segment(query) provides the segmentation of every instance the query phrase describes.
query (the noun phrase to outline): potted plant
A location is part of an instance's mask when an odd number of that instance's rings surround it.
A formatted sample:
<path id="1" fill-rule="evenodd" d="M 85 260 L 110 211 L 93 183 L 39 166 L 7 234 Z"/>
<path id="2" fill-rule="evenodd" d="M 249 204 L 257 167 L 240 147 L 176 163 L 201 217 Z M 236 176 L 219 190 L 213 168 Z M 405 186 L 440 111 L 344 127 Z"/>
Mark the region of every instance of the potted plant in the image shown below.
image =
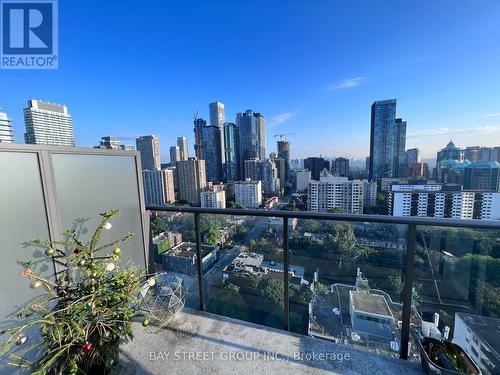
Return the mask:
<path id="1" fill-rule="evenodd" d="M 452 375 L 461 375 L 465 374 L 470 375 L 481 375 L 481 371 L 475 363 L 461 347 L 449 341 L 441 341 L 437 339 L 425 337 L 417 341 L 420 347 L 421 359 L 422 365 L 427 374 Z"/>
<path id="2" fill-rule="evenodd" d="M 64 241 L 34 240 L 32 244 L 43 249 L 46 256 L 65 266 L 63 271 L 57 273 L 54 280 L 42 277 L 33 262 L 18 262 L 24 268 L 21 275 L 29 279 L 31 288 L 43 290 L 42 294 L 30 302 L 16 314 L 21 323 L 3 330 L 1 334 L 9 335 L 2 347 L 2 354 L 10 353 L 9 365 L 27 368 L 34 374 L 107 374 L 113 372 L 118 361 L 120 344 L 132 338 L 131 320 L 136 314 L 137 298 L 142 272 L 133 265 L 120 270 L 117 264 L 120 258 L 121 250 L 118 245 L 132 237 L 132 232 L 119 239 L 107 244 L 99 244 L 102 232 L 111 228 L 111 220 L 119 213 L 116 209 L 101 214 L 102 219 L 88 242 L 81 241 L 75 229 L 64 232 Z M 29 339 L 27 331 L 38 328 L 40 340 Z M 18 355 L 10 352 L 16 345 L 28 347 Z M 32 362 L 26 358 L 31 354 L 39 353 Z"/>

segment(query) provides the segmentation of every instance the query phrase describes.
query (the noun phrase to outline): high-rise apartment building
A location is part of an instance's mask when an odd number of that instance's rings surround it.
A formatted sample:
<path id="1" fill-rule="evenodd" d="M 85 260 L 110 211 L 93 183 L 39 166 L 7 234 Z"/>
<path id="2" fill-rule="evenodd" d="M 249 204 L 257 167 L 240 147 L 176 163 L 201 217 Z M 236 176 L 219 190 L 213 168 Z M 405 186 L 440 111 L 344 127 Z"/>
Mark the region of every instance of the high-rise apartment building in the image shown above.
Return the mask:
<path id="1" fill-rule="evenodd" d="M 147 205 L 152 204 L 160 205 L 175 202 L 173 172 L 170 170 L 142 170 L 145 202 Z"/>
<path id="2" fill-rule="evenodd" d="M 11 122 L 6 113 L 0 111 L 0 143 L 13 143 L 14 140 L 12 127 Z"/>
<path id="3" fill-rule="evenodd" d="M 223 145 L 225 154 L 224 161 L 224 177 L 226 181 L 236 181 L 240 179 L 240 151 L 239 128 L 233 123 L 224 123 L 224 140 Z"/>
<path id="4" fill-rule="evenodd" d="M 144 193 L 144 197 L 146 205 L 154 204 L 156 205 L 160 205 L 164 204 L 164 195 L 163 182 L 162 175 L 160 170 L 143 170 L 142 173 L 143 177 Z"/>
<path id="5" fill-rule="evenodd" d="M 178 161 L 176 166 L 179 191 L 179 200 L 186 201 L 191 205 L 200 206 L 200 192 L 207 186 L 206 178 L 205 161 L 194 158 L 190 158 L 187 160 L 182 160 Z"/>
<path id="6" fill-rule="evenodd" d="M 257 158 L 263 161 L 266 157 L 266 122 L 262 114 L 248 110 L 237 114 L 236 123 L 239 129 L 240 135 L 240 162 L 245 163 L 243 161 Z M 241 171 L 243 171 L 243 164 L 241 164 Z"/>
<path id="7" fill-rule="evenodd" d="M 177 145 L 179 148 L 179 158 L 176 160 L 188 160 L 189 156 L 188 142 L 186 137 L 182 136 L 177 138 Z"/>
<path id="8" fill-rule="evenodd" d="M 284 190 L 286 182 L 287 178 L 286 171 L 286 164 L 287 166 L 286 159 L 285 159 L 277 157 L 273 159 L 277 169 L 279 182 L 280 189 Z"/>
<path id="9" fill-rule="evenodd" d="M 140 152 L 141 160 L 141 164 L 142 170 L 161 170 L 160 153 L 160 149 L 159 140 L 157 136 L 151 135 L 146 136 L 142 136 L 136 139 L 136 149 Z"/>
<path id="10" fill-rule="evenodd" d="M 256 158 L 252 158 L 252 159 L 245 160 L 243 163 L 244 167 L 243 170 L 245 179 L 256 180 L 261 180 L 261 175 L 260 160 Z"/>
<path id="11" fill-rule="evenodd" d="M 214 125 L 207 125 L 205 120 L 198 118 L 194 120 L 195 153 L 196 157 L 201 160 L 205 160 L 207 181 L 213 182 L 215 183 L 223 180 L 222 156 L 221 133 L 221 128 Z"/>
<path id="12" fill-rule="evenodd" d="M 278 170 L 275 163 L 272 159 L 267 159 L 261 162 L 262 187 L 265 194 L 271 194 L 279 192 L 280 186 L 280 181 L 278 175 Z"/>
<path id="13" fill-rule="evenodd" d="M 174 169 L 166 169 L 162 171 L 163 183 L 164 187 L 165 201 L 167 203 L 171 203 L 175 202 L 175 182 Z"/>
<path id="14" fill-rule="evenodd" d="M 362 180 L 363 184 L 363 201 L 364 205 L 370 205 L 372 206 L 376 205 L 376 201 L 377 197 L 378 187 L 376 182 L 371 182 L 365 179 L 366 180 Z"/>
<path id="15" fill-rule="evenodd" d="M 500 220 L 500 193 L 474 190 L 461 190 L 460 185 L 450 186 L 439 184 L 430 186 L 422 185 L 393 185 L 389 197 L 389 214 L 396 216 L 421 216 L 439 218 L 466 219 L 475 219 Z"/>
<path id="16" fill-rule="evenodd" d="M 335 175 L 337 175 L 343 177 L 348 177 L 349 175 L 349 159 L 347 158 L 340 157 L 338 158 L 337 158 L 332 161 L 331 172 Z"/>
<path id="17" fill-rule="evenodd" d="M 328 175 L 326 176 L 322 175 L 319 181 L 312 180 L 309 185 L 307 192 L 307 206 L 309 211 L 325 212 L 331 209 L 340 209 L 343 213 L 358 214 L 363 213 L 363 203 L 364 183 L 360 180 L 355 180 L 349 181 L 347 177 L 341 177 Z"/>
<path id="18" fill-rule="evenodd" d="M 75 147 L 75 141 L 71 115 L 69 114 L 66 106 L 45 102 L 38 100 L 28 100 L 28 107 L 24 109 L 24 118 L 26 130 L 25 137 L 25 143 L 30 144 L 38 144 Z"/>
<path id="19" fill-rule="evenodd" d="M 234 183 L 235 197 L 235 202 L 241 206 L 245 208 L 258 208 L 262 202 L 262 186 L 261 181 L 253 181 L 249 179 L 244 180 L 246 181 L 238 181 Z"/>
<path id="20" fill-rule="evenodd" d="M 277 142 L 277 154 L 278 158 L 284 159 L 286 163 L 285 170 L 285 181 L 282 181 L 283 185 L 287 183 L 290 173 L 290 143 L 287 141 L 281 140 Z"/>
<path id="21" fill-rule="evenodd" d="M 201 207 L 210 208 L 226 208 L 225 186 L 222 184 L 213 185 L 213 184 L 209 182 L 206 188 L 201 191 L 200 195 L 201 203 Z"/>
<path id="22" fill-rule="evenodd" d="M 400 119 L 396 119 L 396 98 L 389 100 L 377 101 L 372 104 L 371 111 L 370 155 L 370 161 L 369 176 L 370 180 L 375 180 L 386 177 L 399 177 L 404 162 L 406 137 L 406 122 Z"/>
<path id="23" fill-rule="evenodd" d="M 170 163 L 171 165 L 175 165 L 177 161 L 181 160 L 180 151 L 180 150 L 179 146 L 171 146 L 170 149 Z"/>

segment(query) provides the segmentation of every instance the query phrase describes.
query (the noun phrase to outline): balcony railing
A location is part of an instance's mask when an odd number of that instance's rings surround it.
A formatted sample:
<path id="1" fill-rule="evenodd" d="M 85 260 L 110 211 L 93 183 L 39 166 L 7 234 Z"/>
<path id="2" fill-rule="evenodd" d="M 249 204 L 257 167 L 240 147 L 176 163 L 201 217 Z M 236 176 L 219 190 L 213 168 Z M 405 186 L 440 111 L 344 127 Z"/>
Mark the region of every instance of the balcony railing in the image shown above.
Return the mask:
<path id="1" fill-rule="evenodd" d="M 419 355 L 414 336 L 422 331 L 426 336 L 440 335 L 459 341 L 464 329 L 455 323 L 465 316 L 465 324 L 472 324 L 468 317 L 479 316 L 494 319 L 500 317 L 498 298 L 500 287 L 498 275 L 500 260 L 499 221 L 435 219 L 430 218 L 242 209 L 218 209 L 172 206 L 147 206 L 147 210 L 166 221 L 166 231 L 179 232 L 185 236 L 184 241 L 194 242 L 196 266 L 192 271 L 191 301 L 200 309 L 274 327 L 365 347 L 378 352 L 397 353 L 401 359 L 418 360 Z M 493 344 L 485 336 L 484 350 L 473 360 L 494 368 L 498 365 L 486 346 Z M 209 261 L 207 242 L 224 248 Z M 169 271 L 190 274 L 186 270 L 175 269 L 178 265 L 162 262 Z M 159 263 L 168 250 L 155 258 Z M 221 231 L 213 235 L 214 226 Z"/>

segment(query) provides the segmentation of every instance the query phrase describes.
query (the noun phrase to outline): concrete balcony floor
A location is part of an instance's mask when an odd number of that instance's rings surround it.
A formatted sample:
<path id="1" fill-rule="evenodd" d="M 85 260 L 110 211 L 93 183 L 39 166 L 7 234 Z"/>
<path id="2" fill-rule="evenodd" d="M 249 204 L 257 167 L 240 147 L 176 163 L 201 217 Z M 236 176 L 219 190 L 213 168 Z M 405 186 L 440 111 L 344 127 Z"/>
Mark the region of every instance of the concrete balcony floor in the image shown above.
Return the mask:
<path id="1" fill-rule="evenodd" d="M 389 357 L 380 356 L 373 352 L 360 351 L 351 347 L 240 321 L 196 310 L 186 309 L 170 320 L 165 328 L 149 327 L 145 329 L 138 323 L 134 323 L 134 340 L 123 347 L 120 373 L 133 375 L 146 374 L 250 374 L 254 375 L 291 374 L 385 374 L 389 375 L 400 374 L 410 375 L 422 373 L 421 367 L 416 364 Z"/>

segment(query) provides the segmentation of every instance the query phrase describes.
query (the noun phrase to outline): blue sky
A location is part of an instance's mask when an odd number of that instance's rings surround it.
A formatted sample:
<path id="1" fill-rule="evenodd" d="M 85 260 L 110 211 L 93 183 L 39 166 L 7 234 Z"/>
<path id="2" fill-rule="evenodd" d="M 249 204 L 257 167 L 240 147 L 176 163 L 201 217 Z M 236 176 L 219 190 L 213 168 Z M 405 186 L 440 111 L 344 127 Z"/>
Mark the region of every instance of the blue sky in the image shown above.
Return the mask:
<path id="1" fill-rule="evenodd" d="M 293 158 L 320 155 L 366 156 L 369 152 L 370 105 L 374 100 L 398 98 L 398 115 L 408 121 L 407 147 L 421 147 L 424 157 L 431 157 L 452 138 L 457 145 L 500 145 L 500 0 L 427 0 L 416 2 L 396 0 L 363 0 L 239 1 L 233 0 L 133 1 L 59 0 L 59 69 L 54 71 L 0 70 L 0 105 L 13 120 L 17 142 L 22 142 L 24 129 L 22 109 L 30 97 L 66 104 L 73 117 L 77 146 L 94 146 L 103 135 L 130 137 L 147 134 L 159 135 L 163 160 L 168 161 L 168 148 L 180 134 L 188 136 L 192 153 L 192 120 L 194 112 L 199 108 L 201 117 L 208 118 L 208 103 L 218 99 L 226 104 L 226 121 L 233 121 L 236 113 L 248 108 L 263 113 L 268 122 L 268 152 L 276 149 L 273 134 L 289 132 Z"/>

